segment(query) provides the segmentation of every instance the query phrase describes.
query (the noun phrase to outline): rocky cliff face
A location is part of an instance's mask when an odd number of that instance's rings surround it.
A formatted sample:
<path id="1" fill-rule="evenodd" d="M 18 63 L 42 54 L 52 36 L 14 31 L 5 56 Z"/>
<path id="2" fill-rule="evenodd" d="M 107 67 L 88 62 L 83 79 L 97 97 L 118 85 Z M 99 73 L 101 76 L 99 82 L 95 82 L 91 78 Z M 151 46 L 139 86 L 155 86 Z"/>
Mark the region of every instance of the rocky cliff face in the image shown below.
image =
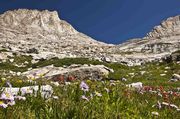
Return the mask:
<path id="1" fill-rule="evenodd" d="M 51 55 L 60 57 L 65 57 L 88 56 L 92 56 L 95 54 L 99 54 L 104 51 L 103 48 L 110 45 L 106 44 L 95 40 L 75 30 L 70 24 L 63 20 L 62 20 L 58 17 L 58 13 L 54 11 L 52 12 L 46 10 L 44 11 L 32 10 L 22 9 L 18 9 L 20 10 L 8 11 L 4 13 L 5 14 L 0 15 L 0 44 L 1 48 L 5 48 L 10 50 L 14 52 L 22 52 L 27 53 L 25 52 L 32 53 L 35 51 L 39 53 L 38 57 L 33 54 L 36 58 L 47 55 Z"/>
<path id="2" fill-rule="evenodd" d="M 118 56 L 122 55 L 122 51 L 125 58 L 124 61 L 128 60 L 126 61 L 141 63 L 148 61 L 161 60 L 161 59 L 171 55 L 172 53 L 177 51 L 180 50 L 180 16 L 174 16 L 176 17 L 171 17 L 164 21 L 158 26 L 154 27 L 154 29 L 149 33 L 148 33 L 146 37 L 137 39 L 130 40 L 124 43 L 114 47 L 115 54 L 118 54 Z"/>

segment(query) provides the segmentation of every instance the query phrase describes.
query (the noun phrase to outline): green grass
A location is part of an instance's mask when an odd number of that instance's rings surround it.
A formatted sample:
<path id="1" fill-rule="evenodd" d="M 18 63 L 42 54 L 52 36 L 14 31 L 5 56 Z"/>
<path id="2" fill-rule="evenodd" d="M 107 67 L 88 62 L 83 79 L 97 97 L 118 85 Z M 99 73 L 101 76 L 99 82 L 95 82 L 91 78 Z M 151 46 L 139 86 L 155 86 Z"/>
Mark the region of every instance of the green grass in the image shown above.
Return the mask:
<path id="1" fill-rule="evenodd" d="M 152 107 L 152 105 L 156 104 L 158 100 L 163 102 L 163 98 L 157 96 L 157 95 L 146 93 L 144 95 L 140 94 L 135 91 L 127 89 L 122 82 L 115 82 L 116 86 L 111 86 L 109 81 L 102 82 L 98 82 L 86 81 L 90 88 L 90 91 L 85 94 L 83 91 L 79 87 L 79 83 L 75 83 L 71 85 L 62 85 L 58 87 L 54 87 L 54 95 L 58 95 L 59 99 L 50 99 L 46 100 L 40 97 L 41 96 L 36 97 L 28 96 L 26 101 L 18 101 L 16 105 L 9 107 L 6 109 L 0 109 L 0 118 L 17 119 L 25 119 L 23 118 L 32 119 L 38 118 L 41 119 L 86 119 L 120 119 L 118 118 L 127 119 L 144 119 L 146 118 L 151 119 L 156 118 L 150 113 L 154 111 L 159 112 L 159 118 L 165 119 L 163 118 L 171 119 L 173 116 L 173 119 L 178 119 L 180 115 L 176 110 L 168 108 L 157 109 L 156 107 Z M 180 106 L 180 102 L 179 98 L 175 98 L 171 97 L 171 102 L 179 106 Z M 102 97 L 94 96 L 91 100 L 90 95 L 94 93 L 96 91 L 102 94 Z M 84 93 L 90 100 L 88 101 L 81 99 L 81 97 Z M 110 91 L 108 94 L 104 89 L 106 86 Z"/>
<path id="2" fill-rule="evenodd" d="M 35 64 L 31 64 L 30 62 L 32 58 L 25 56 L 21 57 L 16 55 L 14 62 L 18 64 L 28 61 L 29 63 L 26 67 L 22 68 L 14 67 L 11 62 L 1 63 L 0 65 L 2 70 L 24 71 L 31 67 L 41 67 L 53 64 L 58 67 L 64 65 L 68 66 L 72 64 L 102 64 L 110 68 L 114 69 L 114 73 L 110 73 L 109 78 L 104 80 L 104 82 L 96 81 L 86 81 L 90 87 L 90 91 L 84 95 L 88 97 L 96 91 L 102 94 L 102 97 L 94 96 L 90 101 L 82 100 L 81 97 L 84 93 L 80 90 L 79 85 L 79 80 L 71 85 L 63 85 L 63 84 L 58 87 L 54 87 L 54 95 L 56 95 L 60 98 L 58 100 L 52 99 L 45 100 L 39 96 L 38 97 L 28 96 L 26 101 L 17 101 L 16 105 L 9 107 L 6 109 L 0 108 L 0 117 L 8 119 L 74 119 L 152 119 L 156 118 L 165 119 L 180 119 L 180 113 L 175 110 L 170 108 L 166 108 L 158 109 L 155 107 L 151 107 L 159 101 L 166 101 L 161 97 L 160 97 L 155 94 L 146 93 L 142 95 L 133 90 L 128 89 L 125 85 L 134 82 L 142 82 L 146 86 L 151 86 L 158 87 L 163 86 L 166 91 L 171 90 L 176 90 L 176 88 L 180 87 L 180 82 L 168 82 L 171 78 L 174 73 L 180 73 L 180 65 L 175 62 L 167 63 L 148 63 L 141 66 L 137 66 L 129 67 L 121 64 L 113 63 L 105 63 L 97 61 L 84 58 L 69 58 L 61 59 L 55 58 L 48 60 L 41 61 Z M 0 78 L 5 78 L 12 83 L 13 87 L 20 87 L 34 84 L 27 82 L 27 79 L 25 77 L 17 76 L 10 77 L 1 75 Z M 169 101 L 174 104 L 180 107 L 180 97 L 170 97 Z M 50 82 L 43 79 L 37 80 L 37 85 L 50 84 Z M 110 79 L 117 81 L 115 86 L 110 86 Z M 159 117 L 152 116 L 151 112 L 155 111 L 159 113 Z M 123 83 L 120 78 L 125 78 L 129 81 Z M 0 81 L 1 86 L 5 86 L 6 81 Z M 108 88 L 111 92 L 107 93 L 104 88 Z M 145 73 L 141 75 L 141 71 L 145 71 Z M 160 74 L 167 74 L 164 76 L 160 76 Z M 131 76 L 130 73 L 134 73 L 134 76 Z M 165 69 L 165 67 L 169 67 L 169 69 Z"/>

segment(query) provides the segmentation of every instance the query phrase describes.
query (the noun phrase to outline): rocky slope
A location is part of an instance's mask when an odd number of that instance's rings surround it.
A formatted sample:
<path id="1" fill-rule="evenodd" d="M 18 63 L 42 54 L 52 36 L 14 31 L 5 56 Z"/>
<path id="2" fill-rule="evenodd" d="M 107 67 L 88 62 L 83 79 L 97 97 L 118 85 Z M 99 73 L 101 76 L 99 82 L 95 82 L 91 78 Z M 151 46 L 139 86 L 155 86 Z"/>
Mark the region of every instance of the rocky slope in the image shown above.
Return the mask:
<path id="1" fill-rule="evenodd" d="M 14 52 L 35 53 L 37 53 L 32 55 L 36 58 L 46 57 L 48 55 L 47 57 L 51 56 L 57 56 L 61 58 L 66 57 L 90 56 L 95 55 L 100 55 L 101 52 L 104 52 L 106 46 L 112 46 L 101 42 L 99 42 L 75 30 L 70 24 L 63 20 L 62 20 L 58 17 L 58 13 L 55 11 L 51 12 L 46 10 L 44 11 L 32 10 L 22 9 L 18 9 L 20 10 L 8 11 L 4 13 L 5 14 L 0 15 L 0 43 L 1 49 L 4 48 L 10 50 Z"/>
<path id="2" fill-rule="evenodd" d="M 172 17 L 164 21 L 158 26 L 154 27 L 154 29 L 143 38 L 136 39 L 130 40 L 122 44 L 118 45 L 104 44 L 106 43 L 99 42 L 79 32 L 73 28 L 70 24 L 65 21 L 60 19 L 57 12 L 54 11 L 52 12 L 46 10 L 42 11 L 35 10 L 19 9 L 20 10 L 8 11 L 4 13 L 5 14 L 0 15 L 0 50 L 6 50 L 20 54 L 33 56 L 34 59 L 48 59 L 54 57 L 64 58 L 65 57 L 85 57 L 92 58 L 108 62 L 114 62 L 125 63 L 129 65 L 139 65 L 146 62 L 157 60 L 162 60 L 162 59 L 170 56 L 174 52 L 180 50 L 180 16 Z M 4 54 L 0 53 L 0 59 L 3 59 Z"/>
<path id="3" fill-rule="evenodd" d="M 115 46 L 114 51 L 115 54 L 119 54 L 115 57 L 121 56 L 123 54 L 125 58 L 125 60 L 128 60 L 133 63 L 141 63 L 149 61 L 160 60 L 163 58 L 165 58 L 172 54 L 172 53 L 180 50 L 180 16 L 174 16 L 176 17 L 171 17 L 164 21 L 158 26 L 154 27 L 154 29 L 149 33 L 148 33 L 146 37 L 137 39 L 130 40 L 124 43 L 117 46 Z"/>

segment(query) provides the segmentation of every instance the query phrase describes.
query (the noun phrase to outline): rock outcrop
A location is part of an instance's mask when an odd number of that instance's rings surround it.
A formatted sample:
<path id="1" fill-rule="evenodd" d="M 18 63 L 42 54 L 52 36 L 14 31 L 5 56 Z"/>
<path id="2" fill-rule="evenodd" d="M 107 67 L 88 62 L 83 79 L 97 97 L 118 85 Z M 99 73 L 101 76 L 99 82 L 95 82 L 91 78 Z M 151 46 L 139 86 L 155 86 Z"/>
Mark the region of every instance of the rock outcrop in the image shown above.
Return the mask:
<path id="1" fill-rule="evenodd" d="M 33 69 L 29 71 L 23 73 L 22 75 L 26 76 L 27 78 L 32 79 L 45 78 L 55 80 L 53 81 L 67 80 L 67 78 L 72 77 L 79 80 L 84 80 L 88 79 L 95 80 L 100 80 L 107 77 L 111 71 L 112 73 L 113 71 L 113 70 L 108 68 L 108 67 L 101 65 L 72 65 L 68 67 L 65 68 L 61 67 L 55 67 L 52 65 L 50 66 L 43 67 L 41 68 Z"/>
<path id="2" fill-rule="evenodd" d="M 141 64 L 145 62 L 154 61 L 159 61 L 163 59 L 164 58 L 168 57 L 175 52 L 179 51 L 180 49 L 180 16 L 174 16 L 176 17 L 171 17 L 164 21 L 158 26 L 154 27 L 154 28 L 151 32 L 147 34 L 147 36 L 143 38 L 130 40 L 124 43 L 114 47 L 114 54 L 119 54 L 116 56 L 120 57 L 123 55 L 125 60 L 124 61 L 128 63 L 131 62 L 133 63 L 131 64 Z"/>
<path id="3" fill-rule="evenodd" d="M 95 40 L 75 30 L 70 24 L 65 21 L 60 19 L 56 11 L 51 12 L 46 10 L 42 11 L 35 10 L 19 9 L 20 10 L 8 11 L 4 13 L 5 14 L 0 15 L 0 49 L 6 49 L 13 52 L 24 53 L 32 54 L 36 58 L 42 58 L 46 57 L 46 56 L 50 58 L 55 56 L 60 58 L 69 57 L 87 57 L 91 58 L 95 57 L 101 57 L 107 48 L 114 45 L 109 45 Z"/>

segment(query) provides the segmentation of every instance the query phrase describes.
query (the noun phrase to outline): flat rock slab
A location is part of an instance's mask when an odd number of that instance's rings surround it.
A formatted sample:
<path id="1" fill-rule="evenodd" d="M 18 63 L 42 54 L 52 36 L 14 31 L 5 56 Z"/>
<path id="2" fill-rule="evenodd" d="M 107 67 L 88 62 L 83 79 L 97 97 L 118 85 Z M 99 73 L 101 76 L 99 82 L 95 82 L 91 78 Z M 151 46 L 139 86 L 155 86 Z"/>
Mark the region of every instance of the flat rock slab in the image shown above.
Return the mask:
<path id="1" fill-rule="evenodd" d="M 67 78 L 70 76 L 79 80 L 91 79 L 94 80 L 99 80 L 103 79 L 103 78 L 108 76 L 110 72 L 113 72 L 113 70 L 103 65 L 78 65 L 74 67 L 74 65 L 72 65 L 68 67 L 65 68 L 61 67 L 55 67 L 52 65 L 44 67 L 41 68 L 33 69 L 29 71 L 23 73 L 23 75 L 30 79 L 46 78 L 51 79 L 57 79 L 58 81 L 59 76 L 64 76 L 63 79 L 64 77 L 63 81 L 66 77 Z"/>

